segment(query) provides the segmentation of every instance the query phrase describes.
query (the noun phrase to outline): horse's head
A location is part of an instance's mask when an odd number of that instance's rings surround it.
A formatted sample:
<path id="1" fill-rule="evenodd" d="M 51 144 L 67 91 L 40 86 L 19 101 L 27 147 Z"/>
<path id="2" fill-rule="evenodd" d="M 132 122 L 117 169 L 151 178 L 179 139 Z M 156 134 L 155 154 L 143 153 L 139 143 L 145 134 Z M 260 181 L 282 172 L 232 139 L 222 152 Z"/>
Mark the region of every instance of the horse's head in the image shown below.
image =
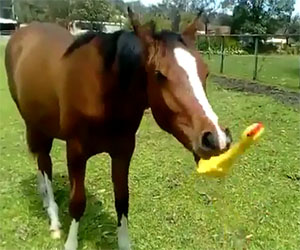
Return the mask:
<path id="1" fill-rule="evenodd" d="M 142 42 L 145 53 L 145 62 L 148 80 L 147 85 L 147 91 L 149 103 L 156 121 L 161 128 L 174 135 L 185 147 L 193 152 L 197 161 L 200 158 L 208 158 L 214 155 L 217 155 L 229 148 L 231 141 L 231 137 L 228 129 L 223 130 L 218 122 L 218 118 L 208 101 L 206 95 L 205 87 L 208 74 L 208 68 L 201 58 L 194 46 L 196 32 L 200 24 L 200 15 L 180 34 L 168 31 L 163 31 L 155 34 L 153 23 L 141 25 L 133 12 L 129 8 L 129 16 L 135 32 Z"/>

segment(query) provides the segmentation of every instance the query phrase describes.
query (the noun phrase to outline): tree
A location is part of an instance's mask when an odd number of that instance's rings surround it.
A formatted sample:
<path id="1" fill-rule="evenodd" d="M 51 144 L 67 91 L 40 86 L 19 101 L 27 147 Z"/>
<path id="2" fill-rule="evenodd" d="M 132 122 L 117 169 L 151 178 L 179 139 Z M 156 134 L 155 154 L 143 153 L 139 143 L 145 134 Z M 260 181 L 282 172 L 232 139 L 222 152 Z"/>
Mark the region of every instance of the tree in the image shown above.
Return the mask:
<path id="1" fill-rule="evenodd" d="M 210 13 L 210 12 L 214 12 L 216 8 L 216 1 L 214 0 L 191 0 L 190 2 L 189 0 L 189 5 L 188 7 L 189 11 L 193 11 L 194 12 L 200 10 L 198 9 L 203 9 Z"/>
<path id="2" fill-rule="evenodd" d="M 47 19 L 47 14 L 45 10 L 45 2 L 40 1 L 36 0 L 20 0 L 15 3 L 15 13 L 17 18 L 19 22 L 23 23 L 27 23 L 31 22 L 35 20 L 39 21 L 43 21 Z"/>
<path id="3" fill-rule="evenodd" d="M 274 33 L 279 29 L 277 28 L 282 27 L 282 33 L 286 33 L 291 22 L 292 13 L 294 9 L 295 0 L 269 0 L 268 13 L 269 11 L 270 17 L 271 15 L 268 27 L 268 32 L 270 33 Z"/>
<path id="4" fill-rule="evenodd" d="M 137 1 L 132 1 L 125 4 L 130 7 L 132 8 L 130 9 L 133 9 L 136 13 L 143 14 L 147 13 L 148 8 L 141 3 L 140 0 L 135 0 Z M 127 12 L 127 6 L 126 8 L 126 14 Z"/>
<path id="5" fill-rule="evenodd" d="M 15 2 L 15 9 L 19 22 L 28 23 L 35 20 L 38 21 L 56 22 L 65 27 L 67 27 L 69 21 L 77 19 L 91 22 L 101 22 L 110 20 L 113 16 L 115 21 L 120 21 L 121 14 L 119 10 L 115 9 L 110 3 L 105 0 L 19 0 Z M 122 2 L 121 0 L 118 1 Z"/>
<path id="6" fill-rule="evenodd" d="M 70 9 L 70 1 L 68 0 L 45 0 L 47 4 L 47 12 L 50 20 L 48 21 L 57 22 L 55 21 L 67 20 L 69 19 Z"/>
<path id="7" fill-rule="evenodd" d="M 265 0 L 253 0 L 249 1 L 245 0 L 239 0 L 237 5 L 233 8 L 233 24 L 232 29 L 233 33 L 256 33 L 254 34 L 266 33 L 267 29 L 266 27 L 267 23 L 267 18 L 265 8 Z"/>
<path id="8" fill-rule="evenodd" d="M 224 13 L 218 13 L 216 17 L 215 23 L 219 25 L 232 26 L 232 16 Z"/>
<path id="9" fill-rule="evenodd" d="M 181 12 L 195 12 L 200 9 L 215 9 L 216 5 L 216 0 L 163 0 L 162 3 L 162 5 L 167 7 L 169 9 L 175 8 Z"/>
<path id="10" fill-rule="evenodd" d="M 100 21 L 98 22 L 104 21 L 108 21 L 111 16 L 111 7 L 109 3 L 105 0 L 77 0 L 72 3 L 70 8 L 71 10 L 70 15 L 71 19 L 85 20 L 86 21 L 93 22 Z"/>
<path id="11" fill-rule="evenodd" d="M 287 26 L 290 21 L 290 16 L 294 9 L 295 0 L 225 0 L 222 2 L 222 6 L 229 9 L 233 7 L 233 18 L 232 31 L 235 33 L 273 33 L 277 31 L 280 27 Z"/>
<path id="12" fill-rule="evenodd" d="M 166 5 L 169 10 L 173 9 L 177 9 L 179 11 L 187 11 L 188 7 L 188 2 L 190 1 L 186 0 L 163 0 L 162 4 Z"/>
<path id="13" fill-rule="evenodd" d="M 171 20 L 171 26 L 172 30 L 178 32 L 179 30 L 179 26 L 184 27 L 192 20 L 190 17 L 194 18 L 196 13 L 201 9 L 205 9 L 204 13 L 210 14 L 213 10 L 215 6 L 216 0 L 163 0 L 162 3 L 151 7 L 151 10 L 162 15 Z"/>
<path id="14" fill-rule="evenodd" d="M 67 19 L 69 15 L 69 0 L 42 0 L 44 1 L 38 0 L 20 0 L 15 2 L 15 13 L 19 22 L 30 23 L 28 22 L 37 21 L 54 22 Z"/>
<path id="15" fill-rule="evenodd" d="M 223 10 L 228 10 L 232 11 L 237 3 L 237 0 L 223 0 L 220 5 Z"/>
<path id="16" fill-rule="evenodd" d="M 298 36 L 293 37 L 294 40 L 299 41 L 300 39 L 300 15 L 298 15 L 300 14 L 296 15 L 292 18 L 290 23 L 288 27 L 287 34 L 297 34 Z"/>

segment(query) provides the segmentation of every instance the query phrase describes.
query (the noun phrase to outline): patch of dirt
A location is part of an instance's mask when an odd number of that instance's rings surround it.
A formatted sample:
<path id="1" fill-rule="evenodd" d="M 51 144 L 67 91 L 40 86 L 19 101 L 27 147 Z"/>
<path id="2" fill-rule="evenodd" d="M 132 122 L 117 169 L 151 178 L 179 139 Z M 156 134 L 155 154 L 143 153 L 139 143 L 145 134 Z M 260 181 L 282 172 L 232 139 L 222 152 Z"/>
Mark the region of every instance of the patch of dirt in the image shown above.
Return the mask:
<path id="1" fill-rule="evenodd" d="M 285 104 L 293 107 L 300 110 L 300 93 L 286 90 L 278 88 L 275 86 L 261 84 L 257 82 L 238 79 L 230 78 L 223 76 L 219 76 L 215 75 L 212 76 L 212 80 L 226 89 L 257 94 L 261 94 L 272 97 L 272 98 Z"/>

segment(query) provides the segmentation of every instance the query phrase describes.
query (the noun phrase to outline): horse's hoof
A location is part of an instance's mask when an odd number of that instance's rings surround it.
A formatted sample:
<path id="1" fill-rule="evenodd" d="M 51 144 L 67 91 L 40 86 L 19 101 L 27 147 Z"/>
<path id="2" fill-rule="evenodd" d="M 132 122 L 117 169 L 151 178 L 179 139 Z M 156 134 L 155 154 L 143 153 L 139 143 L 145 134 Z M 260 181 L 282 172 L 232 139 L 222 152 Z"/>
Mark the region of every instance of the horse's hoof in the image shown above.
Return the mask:
<path id="1" fill-rule="evenodd" d="M 119 250 L 131 250 L 131 247 L 129 246 L 121 247 L 120 245 Z"/>
<path id="2" fill-rule="evenodd" d="M 118 250 L 131 250 L 131 246 L 130 243 L 129 238 L 119 238 L 118 241 Z"/>
<path id="3" fill-rule="evenodd" d="M 77 241 L 75 242 L 73 242 L 67 241 L 64 246 L 64 250 L 77 250 L 78 245 Z"/>
<path id="4" fill-rule="evenodd" d="M 119 250 L 131 250 L 131 247 L 128 245 L 124 246 L 119 246 Z"/>
<path id="5" fill-rule="evenodd" d="M 58 229 L 56 230 L 51 231 L 51 238 L 54 239 L 60 239 L 61 237 L 61 231 Z"/>

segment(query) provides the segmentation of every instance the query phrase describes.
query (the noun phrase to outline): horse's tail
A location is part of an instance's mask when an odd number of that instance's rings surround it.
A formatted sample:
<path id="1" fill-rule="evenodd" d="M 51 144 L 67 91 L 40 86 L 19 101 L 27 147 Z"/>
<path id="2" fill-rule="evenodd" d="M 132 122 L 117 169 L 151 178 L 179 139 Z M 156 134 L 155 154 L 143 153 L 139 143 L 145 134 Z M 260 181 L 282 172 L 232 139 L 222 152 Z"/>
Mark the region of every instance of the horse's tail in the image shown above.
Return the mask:
<path id="1" fill-rule="evenodd" d="M 14 68 L 12 60 L 13 46 L 13 41 L 14 43 L 13 37 L 11 37 L 6 46 L 5 51 L 5 66 L 6 70 L 7 80 L 8 85 L 11 96 L 18 108 L 19 110 L 19 105 L 18 101 L 17 94 L 16 84 L 14 80 Z"/>

